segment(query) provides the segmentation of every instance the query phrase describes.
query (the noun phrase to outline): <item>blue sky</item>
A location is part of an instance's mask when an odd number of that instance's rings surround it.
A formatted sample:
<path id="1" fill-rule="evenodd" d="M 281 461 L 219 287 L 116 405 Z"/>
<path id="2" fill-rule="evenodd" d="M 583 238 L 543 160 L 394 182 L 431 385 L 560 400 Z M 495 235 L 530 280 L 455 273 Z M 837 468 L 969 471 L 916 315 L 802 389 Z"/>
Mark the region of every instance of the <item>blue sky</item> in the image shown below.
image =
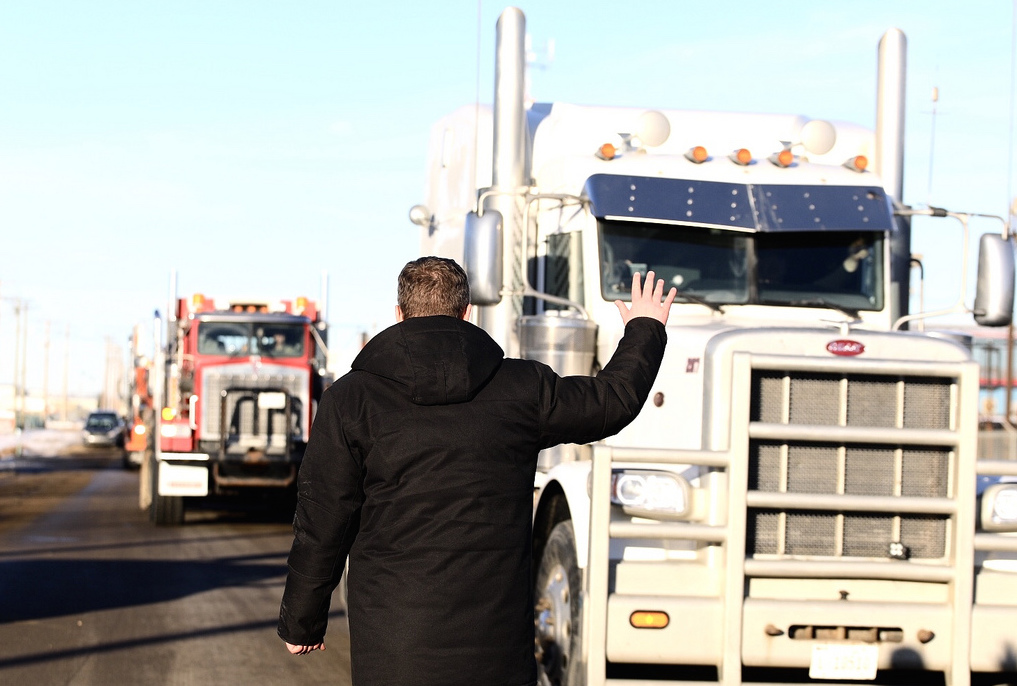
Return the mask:
<path id="1" fill-rule="evenodd" d="M 322 271 L 329 272 L 329 308 L 335 346 L 350 346 L 361 331 L 373 332 L 392 323 L 396 273 L 418 250 L 417 233 L 406 217 L 409 208 L 423 199 L 425 156 L 430 125 L 461 104 L 492 100 L 495 19 L 506 5 L 472 0 L 346 2 L 35 0 L 2 3 L 0 16 L 0 383 L 11 382 L 14 359 L 13 298 L 25 299 L 29 309 L 28 387 L 41 390 L 45 324 L 51 325 L 50 393 L 61 387 L 65 331 L 71 342 L 69 382 L 72 393 L 100 390 L 107 339 L 124 347 L 134 323 L 149 323 L 154 309 L 165 310 L 170 274 L 176 270 L 180 293 L 318 297 Z M 871 125 L 874 119 L 876 46 L 885 29 L 899 27 L 909 38 L 905 202 L 1006 215 L 1013 195 L 1012 65 L 1013 4 L 1004 0 L 941 1 L 767 2 L 640 0 L 621 2 L 520 2 L 537 53 L 551 38 L 555 55 L 532 73 L 532 94 L 538 101 L 791 113 Z M 926 258 L 926 307 L 951 304 L 959 287 L 960 234 L 952 224 L 916 221 L 913 249 Z M 931 92 L 939 89 L 933 148 Z M 995 228 L 976 224 L 976 234 Z"/>

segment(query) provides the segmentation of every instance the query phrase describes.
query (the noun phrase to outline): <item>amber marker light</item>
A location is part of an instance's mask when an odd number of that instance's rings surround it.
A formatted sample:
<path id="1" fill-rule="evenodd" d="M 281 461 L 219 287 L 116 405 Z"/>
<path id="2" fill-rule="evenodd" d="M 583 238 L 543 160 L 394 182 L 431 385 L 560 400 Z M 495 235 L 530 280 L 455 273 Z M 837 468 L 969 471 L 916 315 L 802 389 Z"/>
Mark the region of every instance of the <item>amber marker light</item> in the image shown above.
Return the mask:
<path id="1" fill-rule="evenodd" d="M 630 623 L 634 628 L 641 629 L 663 629 L 669 625 L 669 617 L 666 612 L 658 611 L 635 611 L 630 617 Z"/>
<path id="2" fill-rule="evenodd" d="M 697 164 L 699 164 L 707 160 L 709 156 L 705 147 L 701 146 L 694 146 L 685 152 L 685 157 L 689 160 Z"/>
<path id="3" fill-rule="evenodd" d="M 784 149 L 777 153 L 776 153 L 769 158 L 772 163 L 777 166 L 782 168 L 786 168 L 791 166 L 794 160 L 794 155 L 790 150 Z"/>
<path id="4" fill-rule="evenodd" d="M 751 163 L 753 158 L 751 153 L 748 149 L 742 148 L 732 153 L 730 157 L 736 163 L 740 165 L 745 166 Z"/>
<path id="5" fill-rule="evenodd" d="M 165 421 L 170 421 L 174 420 L 176 416 L 176 411 L 172 408 L 166 407 L 161 410 L 162 419 Z"/>
<path id="6" fill-rule="evenodd" d="M 847 160 L 843 165 L 847 168 L 860 173 L 865 171 L 867 167 L 868 161 L 866 157 L 862 155 L 858 155 Z"/>
<path id="7" fill-rule="evenodd" d="M 199 310 L 203 308 L 205 303 L 205 296 L 199 293 L 195 293 L 192 297 L 192 305 L 195 310 Z"/>
<path id="8" fill-rule="evenodd" d="M 617 150 L 613 144 L 609 143 L 605 143 L 598 149 L 597 154 L 598 157 L 604 160 L 611 160 L 617 155 Z"/>

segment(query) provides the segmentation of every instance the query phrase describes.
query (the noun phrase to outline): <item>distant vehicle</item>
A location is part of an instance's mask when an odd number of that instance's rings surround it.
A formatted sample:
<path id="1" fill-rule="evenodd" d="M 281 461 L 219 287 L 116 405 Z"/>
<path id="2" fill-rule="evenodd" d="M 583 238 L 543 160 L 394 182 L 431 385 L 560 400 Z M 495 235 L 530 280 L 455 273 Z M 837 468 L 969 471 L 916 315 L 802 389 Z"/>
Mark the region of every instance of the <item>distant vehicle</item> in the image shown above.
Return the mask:
<path id="1" fill-rule="evenodd" d="M 159 392 L 152 394 L 159 413 L 153 431 L 153 452 L 141 463 L 139 503 L 157 525 L 182 525 L 187 505 L 207 496 L 236 497 L 271 494 L 284 499 L 295 492 L 296 479 L 318 402 L 331 380 L 327 375 L 326 323 L 316 303 L 302 296 L 288 300 L 264 300 L 212 298 L 199 293 L 179 299 L 174 292 L 175 314 L 167 323 L 166 338 L 150 379 Z"/>
<path id="2" fill-rule="evenodd" d="M 122 417 L 113 411 L 96 411 L 88 414 L 82 433 L 83 444 L 87 447 L 123 448 L 125 444 L 125 435 L 126 425 Z"/>

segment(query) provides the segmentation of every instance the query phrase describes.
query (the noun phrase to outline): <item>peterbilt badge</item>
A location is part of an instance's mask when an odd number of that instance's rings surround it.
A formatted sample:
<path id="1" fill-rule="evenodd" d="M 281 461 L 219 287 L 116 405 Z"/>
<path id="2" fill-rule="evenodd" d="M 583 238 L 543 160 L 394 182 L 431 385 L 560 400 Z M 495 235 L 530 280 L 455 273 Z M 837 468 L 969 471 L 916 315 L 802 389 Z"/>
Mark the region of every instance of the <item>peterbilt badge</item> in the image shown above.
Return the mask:
<path id="1" fill-rule="evenodd" d="M 856 341 L 845 339 L 839 339 L 829 342 L 826 346 L 827 351 L 835 355 L 844 356 L 855 356 L 864 352 L 866 347 L 861 343 Z"/>

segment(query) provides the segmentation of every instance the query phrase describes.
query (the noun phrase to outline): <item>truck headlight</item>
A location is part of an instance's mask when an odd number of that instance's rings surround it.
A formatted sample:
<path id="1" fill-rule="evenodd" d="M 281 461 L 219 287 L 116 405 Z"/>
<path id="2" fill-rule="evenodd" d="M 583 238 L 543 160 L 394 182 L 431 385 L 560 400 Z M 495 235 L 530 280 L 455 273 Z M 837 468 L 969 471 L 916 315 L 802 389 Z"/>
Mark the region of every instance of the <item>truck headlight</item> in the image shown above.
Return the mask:
<path id="1" fill-rule="evenodd" d="M 611 502 L 622 507 L 626 513 L 639 516 L 675 518 L 688 515 L 691 509 L 690 484 L 682 477 L 667 472 L 651 471 L 621 470 L 612 473 Z"/>
<path id="2" fill-rule="evenodd" d="M 982 493 L 981 521 L 982 529 L 990 531 L 1017 531 L 1017 483 L 1000 483 L 989 487 Z"/>

